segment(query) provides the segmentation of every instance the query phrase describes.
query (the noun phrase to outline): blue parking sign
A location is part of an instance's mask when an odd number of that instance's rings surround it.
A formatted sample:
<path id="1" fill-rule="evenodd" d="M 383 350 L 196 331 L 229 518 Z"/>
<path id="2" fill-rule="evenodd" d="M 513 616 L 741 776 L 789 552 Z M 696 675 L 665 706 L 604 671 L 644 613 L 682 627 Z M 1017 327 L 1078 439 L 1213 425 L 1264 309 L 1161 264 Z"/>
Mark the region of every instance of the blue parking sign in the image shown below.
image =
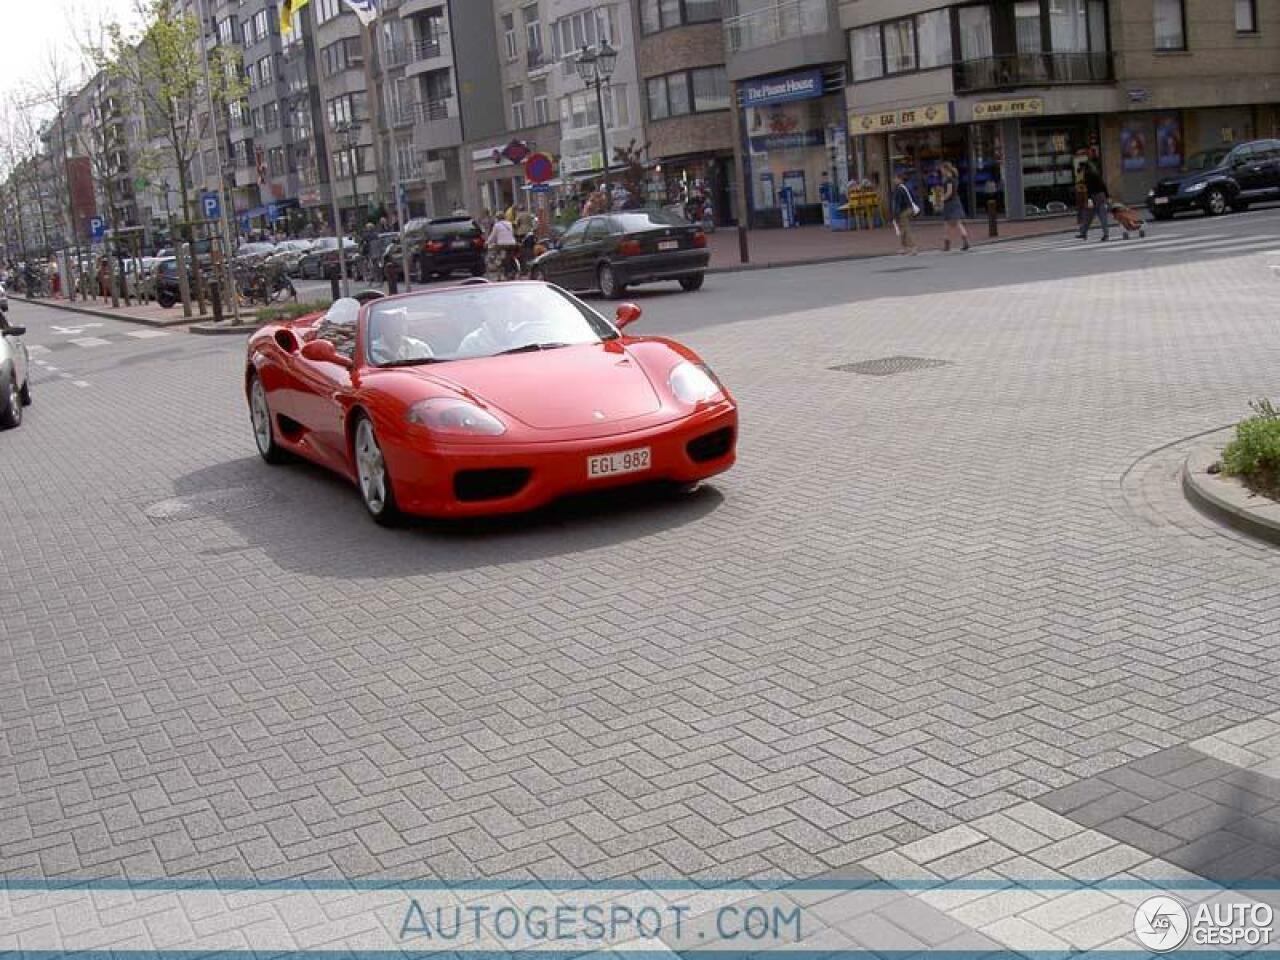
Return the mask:
<path id="1" fill-rule="evenodd" d="M 91 237 L 93 241 L 99 241 L 103 239 L 105 235 L 105 223 L 103 218 L 95 216 L 90 218 L 89 223 Z"/>
<path id="2" fill-rule="evenodd" d="M 212 220 L 219 219 L 221 214 L 219 194 L 214 193 L 205 193 L 202 197 L 202 207 L 206 220 Z"/>

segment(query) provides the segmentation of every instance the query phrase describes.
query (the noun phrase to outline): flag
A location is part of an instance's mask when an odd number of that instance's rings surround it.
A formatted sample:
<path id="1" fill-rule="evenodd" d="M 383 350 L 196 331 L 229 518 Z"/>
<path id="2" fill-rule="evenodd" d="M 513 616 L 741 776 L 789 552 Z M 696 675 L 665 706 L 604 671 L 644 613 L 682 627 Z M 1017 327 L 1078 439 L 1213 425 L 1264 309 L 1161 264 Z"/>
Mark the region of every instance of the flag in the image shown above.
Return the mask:
<path id="1" fill-rule="evenodd" d="M 377 16 L 377 0 L 343 0 L 346 4 L 357 16 L 361 20 L 362 25 L 367 26 L 373 22 Z"/>
<path id="2" fill-rule="evenodd" d="M 293 15 L 304 7 L 310 0 L 282 0 L 280 10 L 280 27 L 281 33 L 286 33 L 292 31 L 292 23 Z"/>

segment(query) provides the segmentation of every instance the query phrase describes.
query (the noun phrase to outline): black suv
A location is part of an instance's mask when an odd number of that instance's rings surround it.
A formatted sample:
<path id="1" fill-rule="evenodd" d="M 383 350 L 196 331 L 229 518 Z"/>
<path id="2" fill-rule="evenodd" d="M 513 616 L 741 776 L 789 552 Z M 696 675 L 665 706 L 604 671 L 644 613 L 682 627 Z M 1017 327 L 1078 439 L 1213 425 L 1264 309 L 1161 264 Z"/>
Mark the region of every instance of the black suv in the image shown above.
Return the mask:
<path id="1" fill-rule="evenodd" d="M 424 283 L 437 276 L 448 276 L 457 271 L 464 271 L 475 277 L 485 273 L 485 239 L 475 221 L 466 216 L 432 219 L 421 218 L 408 221 L 402 234 L 402 242 L 408 244 L 410 268 L 415 282 Z M 389 261 L 398 268 L 401 262 L 400 243 L 392 243 L 387 246 L 383 259 L 384 265 Z"/>
<path id="2" fill-rule="evenodd" d="M 1280 199 L 1280 140 L 1256 140 L 1231 147 L 1203 151 L 1191 156 L 1187 164 L 1188 173 L 1160 180 L 1148 194 L 1147 207 L 1156 219 L 1168 219 L 1178 212 L 1197 208 L 1212 216 L 1224 213 L 1228 208 L 1238 211 L 1246 210 L 1251 202 Z"/>

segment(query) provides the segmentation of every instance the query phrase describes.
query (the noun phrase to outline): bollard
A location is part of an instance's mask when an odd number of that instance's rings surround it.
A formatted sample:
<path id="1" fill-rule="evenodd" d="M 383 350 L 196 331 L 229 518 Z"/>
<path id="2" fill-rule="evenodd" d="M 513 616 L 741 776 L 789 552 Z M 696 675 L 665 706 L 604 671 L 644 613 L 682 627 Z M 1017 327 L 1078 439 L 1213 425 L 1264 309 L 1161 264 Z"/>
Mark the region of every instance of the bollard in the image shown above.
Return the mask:
<path id="1" fill-rule="evenodd" d="M 743 223 L 739 223 L 738 228 L 738 235 L 740 262 L 745 264 L 750 262 L 748 234 L 747 228 Z"/>
<path id="2" fill-rule="evenodd" d="M 397 294 L 398 290 L 398 282 L 396 264 L 389 262 L 384 265 L 384 276 L 388 290 L 388 294 L 393 296 Z"/>
<path id="3" fill-rule="evenodd" d="M 998 237 L 997 211 L 997 202 L 993 199 L 989 199 L 986 203 L 988 218 L 988 228 L 990 237 Z"/>
<path id="4" fill-rule="evenodd" d="M 220 283 L 213 283 L 210 289 L 212 311 L 214 322 L 219 324 L 223 322 L 222 299 L 221 300 L 222 291 Z"/>
<path id="5" fill-rule="evenodd" d="M 331 294 L 332 300 L 337 301 L 341 297 L 339 277 L 337 270 L 330 269 L 329 274 L 329 278 L 331 289 Z"/>

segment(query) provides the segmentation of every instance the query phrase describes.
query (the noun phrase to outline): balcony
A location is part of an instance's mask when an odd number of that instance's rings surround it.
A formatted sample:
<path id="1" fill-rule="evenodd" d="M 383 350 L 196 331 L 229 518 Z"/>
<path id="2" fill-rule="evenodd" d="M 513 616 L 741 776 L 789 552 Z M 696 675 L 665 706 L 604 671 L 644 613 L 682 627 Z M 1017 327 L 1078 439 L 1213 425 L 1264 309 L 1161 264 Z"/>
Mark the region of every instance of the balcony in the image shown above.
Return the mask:
<path id="1" fill-rule="evenodd" d="M 760 9 L 724 18 L 727 51 L 732 54 L 767 46 L 794 38 L 828 33 L 830 27 L 826 0 L 777 0 Z"/>
<path id="2" fill-rule="evenodd" d="M 411 44 L 402 44 L 401 45 L 388 47 L 382 50 L 383 66 L 388 69 L 400 68 L 410 61 L 412 54 Z"/>
<path id="3" fill-rule="evenodd" d="M 443 44 L 445 39 L 444 35 L 438 35 L 429 39 L 416 41 L 412 46 L 412 61 L 420 61 L 432 59 L 441 56 L 444 50 Z"/>
<path id="4" fill-rule="evenodd" d="M 427 100 L 409 105 L 414 115 L 413 143 L 417 149 L 431 149 L 461 143 L 461 124 L 457 100 L 452 97 Z"/>
<path id="5" fill-rule="evenodd" d="M 1107 84 L 1115 82 L 1114 59 L 1112 52 L 1081 53 L 1027 53 L 997 56 L 958 62 L 953 65 L 953 85 L 957 93 L 1006 90 L 1020 87 L 1083 84 Z"/>

